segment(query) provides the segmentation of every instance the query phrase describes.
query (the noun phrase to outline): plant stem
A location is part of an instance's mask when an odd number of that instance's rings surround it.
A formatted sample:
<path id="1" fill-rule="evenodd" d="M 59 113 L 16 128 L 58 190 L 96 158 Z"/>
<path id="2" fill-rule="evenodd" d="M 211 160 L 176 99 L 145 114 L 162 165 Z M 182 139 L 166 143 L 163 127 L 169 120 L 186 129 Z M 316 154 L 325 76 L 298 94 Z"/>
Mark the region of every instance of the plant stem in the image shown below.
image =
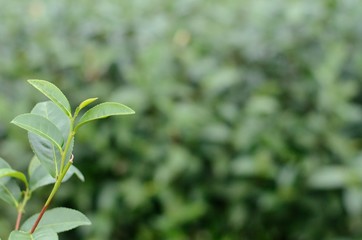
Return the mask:
<path id="1" fill-rule="evenodd" d="M 47 209 L 49 205 L 45 204 L 42 209 L 32 228 L 30 232 L 30 234 L 33 234 L 37 227 L 44 214 Z"/>
<path id="2" fill-rule="evenodd" d="M 19 230 L 21 220 L 22 216 L 22 211 L 20 211 L 18 210 L 17 220 L 16 221 L 15 230 Z"/>
<path id="3" fill-rule="evenodd" d="M 30 234 L 34 233 L 37 227 L 45 212 L 50 204 L 52 200 L 59 188 L 66 174 L 73 162 L 73 160 L 74 156 L 72 154 L 71 157 L 64 169 L 61 173 L 59 177 L 57 179 L 50 194 L 39 215 L 31 229 Z"/>
<path id="4" fill-rule="evenodd" d="M 75 120 L 71 120 L 71 131 L 68 137 L 65 147 L 64 151 L 61 158 L 60 173 L 61 174 L 62 174 L 64 166 L 65 159 L 70 146 L 70 144 L 75 134 L 75 133 L 72 128 L 73 128 L 73 121 Z"/>
<path id="5" fill-rule="evenodd" d="M 27 188 L 25 192 L 24 191 L 24 195 L 23 202 L 18 206 L 17 210 L 18 212 L 16 221 L 15 230 L 19 230 L 22 216 L 23 213 L 28 200 L 30 199 L 31 192 L 30 192 L 28 188 Z"/>
<path id="6" fill-rule="evenodd" d="M 67 154 L 68 151 L 71 144 L 72 139 L 74 138 L 75 132 L 73 128 L 75 119 L 73 116 L 70 120 L 70 132 L 66 141 L 64 150 L 62 153 L 61 159 L 60 170 L 59 175 L 57 175 L 56 181 L 51 192 L 40 213 L 34 224 L 31 229 L 30 234 L 34 233 L 45 212 L 50 204 L 52 200 L 59 188 L 66 174 L 70 167 L 73 163 L 73 158 L 74 158 L 73 153 L 65 167 L 64 165 Z"/>

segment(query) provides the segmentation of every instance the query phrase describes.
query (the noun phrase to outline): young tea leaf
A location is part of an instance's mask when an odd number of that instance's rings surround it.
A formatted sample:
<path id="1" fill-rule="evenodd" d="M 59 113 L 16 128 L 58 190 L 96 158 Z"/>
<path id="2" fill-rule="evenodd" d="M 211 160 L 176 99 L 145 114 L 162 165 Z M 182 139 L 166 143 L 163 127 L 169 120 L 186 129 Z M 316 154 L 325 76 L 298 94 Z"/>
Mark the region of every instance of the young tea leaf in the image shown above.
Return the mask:
<path id="1" fill-rule="evenodd" d="M 53 84 L 47 81 L 41 80 L 36 80 L 32 79 L 27 81 L 29 82 L 29 83 L 41 92 L 46 96 L 58 106 L 69 116 L 71 116 L 71 110 L 69 102 L 65 95 L 63 94 L 59 88 L 58 88 Z"/>
<path id="2" fill-rule="evenodd" d="M 57 169 L 60 169 L 61 154 L 59 150 L 53 146 L 52 142 L 42 137 L 32 133 L 29 133 L 29 141 L 34 152 L 42 164 L 49 173 L 54 177 L 57 175 Z M 68 137 L 70 133 L 70 120 L 63 111 L 52 102 L 49 101 L 39 103 L 32 109 L 31 113 L 42 116 L 47 119 L 51 122 L 59 129 L 63 136 L 64 143 Z M 70 155 L 73 149 L 73 142 L 68 149 L 68 155 L 66 156 Z"/>
<path id="3" fill-rule="evenodd" d="M 60 150 L 63 143 L 64 142 L 63 137 L 61 133 L 57 127 L 51 122 L 47 119 L 39 115 L 28 113 L 26 114 L 22 114 L 13 119 L 11 122 L 12 123 L 28 131 L 38 135 L 49 140 L 50 141 Z"/>
<path id="4" fill-rule="evenodd" d="M 90 225 L 91 223 L 85 215 L 78 211 L 73 209 L 66 208 L 60 207 L 62 208 L 56 208 L 46 211 L 44 215 L 37 228 L 37 230 L 47 229 L 51 229 L 55 232 L 58 233 L 70 230 L 83 225 Z M 25 231 L 29 231 L 33 225 L 37 218 L 39 214 L 36 214 L 31 217 L 25 221 L 23 225 L 21 226 L 21 230 Z"/>
<path id="5" fill-rule="evenodd" d="M 122 104 L 113 102 L 106 102 L 98 105 L 90 109 L 82 116 L 77 125 L 74 130 L 76 130 L 83 125 L 91 121 L 104 118 L 111 116 L 118 115 L 125 115 L 134 114 L 135 112 L 130 108 Z"/>
<path id="6" fill-rule="evenodd" d="M 5 159 L 0 158 L 0 169 L 5 168 L 9 168 L 11 169 L 10 165 L 4 160 Z M 4 178 L 0 179 L 0 184 L 4 184 L 10 179 L 8 178 Z"/>
<path id="7" fill-rule="evenodd" d="M 98 99 L 99 98 L 91 98 L 87 99 L 80 103 L 78 107 L 80 111 L 81 109 L 82 111 L 82 109 Z"/>
<path id="8" fill-rule="evenodd" d="M 76 118 L 81 110 L 85 107 L 87 106 L 98 99 L 99 98 L 90 98 L 88 99 L 87 99 L 80 103 L 78 107 L 76 109 L 74 114 L 74 118 Z"/>
<path id="9" fill-rule="evenodd" d="M 21 191 L 19 187 L 15 181 L 13 179 L 6 184 L 0 184 L 0 199 L 1 199 L 7 203 L 15 207 L 19 204 L 18 201 L 21 195 Z"/>
<path id="10" fill-rule="evenodd" d="M 28 183 L 26 178 L 24 174 L 20 172 L 14 170 L 5 162 L 8 167 L 6 168 L 1 168 L 0 171 L 0 198 L 9 204 L 15 207 L 17 207 L 18 203 L 19 198 L 20 200 L 21 192 L 20 187 L 19 187 L 17 182 L 13 179 L 9 178 L 12 177 L 18 179 L 19 179 L 24 182 L 25 186 L 28 187 Z M 1 162 L 0 160 L 0 165 L 4 164 L 3 159 Z"/>
<path id="11" fill-rule="evenodd" d="M 33 114 L 39 115 L 44 117 L 54 124 L 60 131 L 62 134 L 65 142 L 68 137 L 70 130 L 70 122 L 71 122 L 69 118 L 57 105 L 50 101 L 44 101 L 46 102 L 41 102 L 35 105 L 31 112 Z"/>
<path id="12" fill-rule="evenodd" d="M 16 178 L 20 180 L 28 187 L 28 183 L 26 178 L 24 174 L 22 173 L 9 168 L 2 168 L 4 169 L 0 169 L 0 178 L 5 177 L 11 177 Z"/>

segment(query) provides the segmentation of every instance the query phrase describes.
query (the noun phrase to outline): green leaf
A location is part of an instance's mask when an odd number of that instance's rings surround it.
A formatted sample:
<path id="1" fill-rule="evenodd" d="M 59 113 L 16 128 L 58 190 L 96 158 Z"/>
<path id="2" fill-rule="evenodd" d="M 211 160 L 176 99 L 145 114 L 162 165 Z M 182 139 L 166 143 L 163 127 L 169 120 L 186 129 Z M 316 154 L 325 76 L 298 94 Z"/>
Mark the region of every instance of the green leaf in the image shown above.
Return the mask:
<path id="1" fill-rule="evenodd" d="M 24 174 L 18 171 L 12 170 L 14 169 L 6 168 L 2 168 L 4 169 L 0 169 L 0 178 L 5 177 L 11 177 L 16 178 L 20 180 L 28 187 L 28 183 L 26 178 Z"/>
<path id="2" fill-rule="evenodd" d="M 52 142 L 44 138 L 32 133 L 29 133 L 29 141 L 31 145 L 34 152 L 40 161 L 44 166 L 49 173 L 54 177 L 56 176 L 56 166 L 59 170 L 60 167 L 61 155 L 59 149 L 53 147 Z M 70 133 L 70 119 L 66 116 L 64 112 L 51 101 L 47 101 L 39 103 L 32 109 L 31 113 L 42 116 L 47 119 L 51 122 L 59 129 L 62 134 L 64 143 L 68 137 Z M 68 151 L 70 154 L 73 149 L 73 145 L 72 144 Z"/>
<path id="3" fill-rule="evenodd" d="M 59 150 L 61 150 L 61 146 L 63 143 L 63 137 L 61 133 L 57 127 L 51 122 L 49 120 L 42 116 L 30 113 L 26 113 L 28 114 L 22 114 L 13 119 L 11 122 L 12 123 L 28 131 L 36 134 L 51 141 Z"/>
<path id="4" fill-rule="evenodd" d="M 70 125 L 71 121 L 69 117 L 51 101 L 44 101 L 46 102 L 41 102 L 35 105 L 31 112 L 33 114 L 39 115 L 44 117 L 54 124 L 60 131 L 62 133 L 64 141 L 67 139 L 70 132 Z"/>
<path id="5" fill-rule="evenodd" d="M 51 176 L 56 177 L 57 171 L 57 167 L 59 170 L 59 165 L 61 158 L 61 154 L 57 147 L 56 149 L 50 141 L 44 138 L 43 138 L 31 133 L 30 132 L 28 136 L 30 144 L 35 154 L 40 161 L 41 163 Z"/>
<path id="6" fill-rule="evenodd" d="M 0 199 L 11 205 L 16 207 L 18 204 L 18 200 L 20 199 L 21 193 L 20 188 L 18 184 L 15 180 L 10 178 L 12 174 L 11 174 L 7 176 L 7 171 L 9 174 L 8 170 L 13 171 L 9 164 L 4 160 L 0 157 L 0 172 L 2 171 L 3 176 L 0 176 Z M 24 174 L 20 173 L 20 175 L 24 175 L 19 177 L 21 178 L 25 178 Z"/>
<path id="7" fill-rule="evenodd" d="M 36 230 L 33 234 L 34 240 L 57 240 L 59 239 L 57 233 L 51 229 L 38 229 L 40 230 Z"/>
<path id="8" fill-rule="evenodd" d="M 36 156 L 34 156 L 29 165 L 29 167 L 28 171 L 30 180 L 29 181 L 30 189 L 33 191 L 38 188 L 51 184 L 55 183 L 55 178 L 50 175 L 44 167 L 43 164 L 42 166 Z M 74 174 L 82 181 L 84 181 L 84 177 L 82 173 L 74 166 L 72 165 L 69 169 L 64 178 L 62 182 L 64 182 L 70 179 Z"/>
<path id="9" fill-rule="evenodd" d="M 9 237 L 9 240 L 33 240 L 32 235 L 30 233 L 22 231 L 12 231 Z"/>
<path id="10" fill-rule="evenodd" d="M 15 207 L 18 205 L 18 202 L 21 196 L 21 192 L 20 188 L 17 183 L 13 179 L 11 180 L 5 184 L 0 184 L 0 199 L 1 199 L 7 203 Z"/>
<path id="11" fill-rule="evenodd" d="M 99 98 L 90 98 L 88 99 L 87 99 L 80 103 L 78 107 L 79 109 L 79 111 L 83 109 L 83 108 L 87 106 L 98 99 Z"/>
<path id="12" fill-rule="evenodd" d="M 99 98 L 90 98 L 88 99 L 87 99 L 80 103 L 78 107 L 76 109 L 74 114 L 74 118 L 76 118 L 81 110 L 85 107 L 87 106 L 98 99 Z"/>
<path id="13" fill-rule="evenodd" d="M 27 233 L 29 232 L 19 231 L 15 231 L 11 232 L 10 237 L 9 235 L 9 240 L 57 240 L 59 239 L 57 234 L 51 229 L 40 229 L 42 230 L 37 229 L 33 234 Z"/>
<path id="14" fill-rule="evenodd" d="M 10 166 L 4 159 L 0 158 L 0 169 L 5 168 L 11 168 Z M 0 180 L 0 184 L 4 184 L 11 178 L 3 178 L 1 179 Z"/>
<path id="15" fill-rule="evenodd" d="M 75 129 L 76 130 L 83 125 L 91 121 L 104 118 L 115 115 L 125 115 L 134 114 L 135 112 L 130 108 L 122 104 L 113 102 L 107 102 L 97 105 L 90 109 L 82 116 L 77 125 Z"/>
<path id="16" fill-rule="evenodd" d="M 51 229 L 57 233 L 58 233 L 70 230 L 83 225 L 90 225 L 91 223 L 85 215 L 78 211 L 73 209 L 65 208 L 55 208 L 45 212 L 42 219 L 39 224 L 37 230 L 46 229 Z M 26 231 L 30 231 L 30 230 L 37 218 L 39 214 L 36 214 L 31 217 L 25 221 L 23 225 L 21 226 L 21 230 Z"/>
<path id="17" fill-rule="evenodd" d="M 316 189 L 322 189 L 326 190 L 331 189 L 337 189 L 345 187 L 348 183 L 348 180 L 350 175 L 345 167 L 339 166 L 326 166 L 324 167 L 319 169 L 310 175 L 307 182 L 310 187 Z"/>
<path id="18" fill-rule="evenodd" d="M 58 88 L 53 84 L 47 81 L 41 80 L 36 80 L 32 79 L 27 81 L 29 82 L 29 83 L 41 92 L 46 96 L 58 106 L 67 114 L 65 115 L 71 116 L 71 110 L 69 102 L 65 95 L 63 94 L 59 88 Z"/>
<path id="19" fill-rule="evenodd" d="M 30 190 L 33 191 L 38 188 L 44 186 L 51 184 L 55 181 L 55 178 L 51 175 L 49 173 L 45 168 L 43 164 L 42 166 L 37 156 L 34 156 L 31 161 L 28 168 Z"/>

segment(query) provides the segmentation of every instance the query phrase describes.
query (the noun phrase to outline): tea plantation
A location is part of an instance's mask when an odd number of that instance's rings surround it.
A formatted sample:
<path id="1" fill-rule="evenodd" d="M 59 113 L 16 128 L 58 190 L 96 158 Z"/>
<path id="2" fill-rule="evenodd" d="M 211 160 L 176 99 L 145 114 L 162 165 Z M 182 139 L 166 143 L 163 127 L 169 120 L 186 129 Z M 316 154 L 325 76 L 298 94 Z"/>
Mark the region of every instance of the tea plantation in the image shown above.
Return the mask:
<path id="1" fill-rule="evenodd" d="M 137 112 L 132 117 L 107 119 L 83 128 L 77 136 L 74 163 L 86 175 L 84 184 L 75 178 L 64 185 L 53 203 L 75 208 L 85 213 L 92 220 L 92 226 L 62 234 L 63 239 L 112 240 L 126 239 L 145 240 L 161 239 L 184 240 L 355 240 L 362 238 L 362 26 L 362 2 L 357 0 L 296 1 L 280 0 L 171 1 L 153 0 L 117 1 L 54 0 L 10 1 L 0 0 L 0 155 L 15 168 L 24 170 L 32 155 L 24 133 L 9 123 L 14 116 L 29 111 L 35 102 L 43 99 L 27 86 L 26 80 L 32 78 L 50 80 L 66 93 L 74 107 L 86 97 L 98 97 L 103 101 L 116 101 L 126 104 Z M 16 215 L 0 203 L 0 237 L 14 228 Z M 34 197 L 26 216 L 38 212 L 50 188 L 44 188 L 43 193 Z"/>

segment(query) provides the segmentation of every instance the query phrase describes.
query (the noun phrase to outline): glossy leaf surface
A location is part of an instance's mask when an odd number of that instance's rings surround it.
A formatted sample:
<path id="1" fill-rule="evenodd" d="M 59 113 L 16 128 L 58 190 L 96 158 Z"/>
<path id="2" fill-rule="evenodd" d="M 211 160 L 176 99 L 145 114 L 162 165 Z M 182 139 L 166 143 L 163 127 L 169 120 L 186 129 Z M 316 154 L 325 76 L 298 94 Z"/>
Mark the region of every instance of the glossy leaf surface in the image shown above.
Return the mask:
<path id="1" fill-rule="evenodd" d="M 67 208 L 59 207 L 61 208 L 56 208 L 46 211 L 44 215 L 37 228 L 38 230 L 45 229 L 51 229 L 58 233 L 70 230 L 83 225 L 90 225 L 91 223 L 87 217 L 82 213 L 76 210 Z M 21 230 L 25 231 L 29 231 L 38 217 L 38 214 L 31 216 L 28 220 L 27 219 L 21 227 Z"/>
<path id="2" fill-rule="evenodd" d="M 27 186 L 28 186 L 28 183 L 26 178 L 24 174 L 18 171 L 12 170 L 14 169 L 6 168 L 2 168 L 4 169 L 0 169 L 0 178 L 5 177 L 11 177 L 16 178 L 20 180 Z"/>
<path id="3" fill-rule="evenodd" d="M 135 112 L 130 108 L 122 104 L 113 102 L 106 102 L 98 105 L 90 109 L 82 116 L 77 125 L 76 128 L 77 129 L 83 125 L 91 121 L 104 118 L 111 116 L 118 115 L 125 115 L 134 114 Z"/>
<path id="4" fill-rule="evenodd" d="M 81 110 L 85 107 L 97 100 L 99 98 L 91 98 L 87 99 L 80 103 L 78 108 L 80 109 L 78 110 Z"/>
<path id="5" fill-rule="evenodd" d="M 41 102 L 35 105 L 31 112 L 33 114 L 39 115 L 44 117 L 54 124 L 60 131 L 62 133 L 64 141 L 67 139 L 70 129 L 70 120 L 68 116 L 54 103 L 50 101 L 44 101 L 46 102 Z"/>
<path id="6" fill-rule="evenodd" d="M 69 102 L 66 97 L 61 91 L 60 89 L 53 84 L 47 81 L 41 80 L 28 80 L 29 83 L 41 92 L 57 105 L 69 116 L 71 116 L 71 110 Z"/>
<path id="7" fill-rule="evenodd" d="M 30 132 L 38 135 L 49 140 L 53 144 L 59 149 L 61 149 L 61 147 L 64 141 L 61 133 L 57 127 L 54 124 L 44 117 L 39 115 L 28 113 L 26 114 L 22 114 L 14 118 L 11 122 L 12 123 Z"/>
<path id="8" fill-rule="evenodd" d="M 60 168 L 61 153 L 56 147 L 55 149 L 51 141 L 38 135 L 29 132 L 29 141 L 31 145 L 33 150 L 40 161 L 51 175 L 54 177 L 56 176 L 56 168 L 55 163 L 57 164 L 57 168 Z M 31 113 L 34 114 L 39 115 L 47 119 L 57 127 L 61 133 L 63 138 L 64 143 L 68 137 L 70 130 L 70 120 L 61 109 L 51 101 L 47 101 L 39 103 L 32 109 Z M 69 156 L 73 148 L 73 143 L 68 150 Z"/>

